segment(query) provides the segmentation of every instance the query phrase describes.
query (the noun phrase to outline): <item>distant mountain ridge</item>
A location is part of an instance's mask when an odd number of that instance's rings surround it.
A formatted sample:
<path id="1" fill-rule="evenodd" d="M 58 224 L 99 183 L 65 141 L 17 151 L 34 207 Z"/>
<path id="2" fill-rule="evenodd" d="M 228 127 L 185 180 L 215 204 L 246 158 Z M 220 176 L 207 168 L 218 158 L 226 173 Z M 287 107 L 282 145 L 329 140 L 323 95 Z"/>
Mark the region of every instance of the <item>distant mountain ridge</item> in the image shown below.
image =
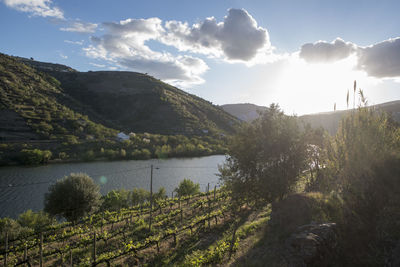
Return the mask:
<path id="1" fill-rule="evenodd" d="M 351 110 L 343 110 L 339 111 L 324 112 L 299 116 L 299 119 L 304 122 L 310 124 L 313 128 L 321 127 L 325 129 L 332 134 L 336 133 L 337 129 L 338 129 L 341 118 L 347 114 Z M 247 103 L 245 104 L 230 104 L 221 106 L 225 111 L 235 116 L 243 121 L 249 122 L 259 117 L 259 111 L 263 112 L 269 108 Z M 395 121 L 400 122 L 400 100 L 396 100 L 398 101 L 393 101 L 370 106 L 376 109 L 384 111 L 390 113 Z"/>
<path id="2" fill-rule="evenodd" d="M 262 106 L 258 106 L 254 104 L 246 103 L 240 103 L 238 104 L 229 104 L 221 105 L 221 108 L 232 115 L 243 121 L 249 122 L 259 117 L 259 114 L 267 110 L 269 108 Z"/>

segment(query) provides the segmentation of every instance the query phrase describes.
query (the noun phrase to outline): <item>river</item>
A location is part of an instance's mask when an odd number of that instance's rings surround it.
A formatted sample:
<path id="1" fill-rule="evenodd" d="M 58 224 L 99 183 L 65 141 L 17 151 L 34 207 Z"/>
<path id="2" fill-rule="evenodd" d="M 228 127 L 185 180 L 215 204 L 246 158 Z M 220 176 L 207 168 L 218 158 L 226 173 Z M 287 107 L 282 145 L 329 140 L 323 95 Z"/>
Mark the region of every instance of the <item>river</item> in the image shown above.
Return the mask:
<path id="1" fill-rule="evenodd" d="M 0 168 L 0 217 L 10 217 L 15 218 L 21 213 L 29 209 L 36 211 L 43 209 L 44 194 L 48 191 L 49 186 L 70 173 L 84 172 L 91 176 L 100 187 L 100 191 L 103 195 L 114 189 L 131 189 L 135 187 L 149 190 L 150 186 L 150 166 L 153 165 L 153 190 L 155 191 L 164 186 L 169 196 L 182 179 L 188 178 L 199 184 L 202 191 L 205 191 L 209 182 L 211 190 L 216 184 L 218 187 L 218 164 L 222 164 L 226 156 L 218 155 L 211 156 L 192 158 L 183 158 L 140 160 L 100 162 L 93 162 L 53 164 L 35 167 L 4 167 Z"/>

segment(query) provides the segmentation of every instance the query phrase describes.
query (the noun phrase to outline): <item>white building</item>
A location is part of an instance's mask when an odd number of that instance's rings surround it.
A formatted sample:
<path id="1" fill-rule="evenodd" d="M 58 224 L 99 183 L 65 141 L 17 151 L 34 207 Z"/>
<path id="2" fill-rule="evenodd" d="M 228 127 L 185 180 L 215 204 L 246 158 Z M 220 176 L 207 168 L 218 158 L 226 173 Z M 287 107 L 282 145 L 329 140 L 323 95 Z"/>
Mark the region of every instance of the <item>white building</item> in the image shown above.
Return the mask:
<path id="1" fill-rule="evenodd" d="M 129 140 L 129 136 L 122 132 L 121 132 L 117 134 L 117 140 L 121 141 L 128 140 Z"/>

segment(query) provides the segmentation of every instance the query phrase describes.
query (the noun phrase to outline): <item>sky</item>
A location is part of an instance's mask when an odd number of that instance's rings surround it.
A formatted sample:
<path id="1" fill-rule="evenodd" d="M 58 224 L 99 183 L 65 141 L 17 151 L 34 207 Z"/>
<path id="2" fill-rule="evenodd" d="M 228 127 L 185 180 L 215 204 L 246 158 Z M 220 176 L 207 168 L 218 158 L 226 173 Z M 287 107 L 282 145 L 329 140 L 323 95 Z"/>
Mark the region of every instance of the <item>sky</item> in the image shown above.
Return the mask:
<path id="1" fill-rule="evenodd" d="M 347 108 L 346 97 L 348 89 L 353 95 L 353 83 L 357 80 L 357 90 L 361 88 L 371 105 L 400 99 L 400 19 L 398 15 L 400 1 L 337 1 L 308 0 L 296 1 L 280 0 L 274 1 L 204 0 L 200 1 L 184 0 L 135 1 L 129 0 L 0 0 L 0 52 L 11 55 L 33 58 L 40 61 L 64 64 L 81 71 L 120 70 L 146 73 L 218 105 L 234 103 L 251 103 L 264 106 L 276 103 L 288 114 L 298 115 L 328 111 Z"/>

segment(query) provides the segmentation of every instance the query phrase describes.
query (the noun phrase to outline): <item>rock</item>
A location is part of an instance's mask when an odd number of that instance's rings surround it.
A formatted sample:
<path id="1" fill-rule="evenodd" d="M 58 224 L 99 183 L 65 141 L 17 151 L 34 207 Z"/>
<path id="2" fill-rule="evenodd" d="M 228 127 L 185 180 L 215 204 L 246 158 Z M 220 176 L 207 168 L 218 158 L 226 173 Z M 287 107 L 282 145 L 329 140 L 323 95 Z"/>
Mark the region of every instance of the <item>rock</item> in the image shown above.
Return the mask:
<path id="1" fill-rule="evenodd" d="M 396 245 L 390 254 L 388 258 L 385 259 L 385 266 L 391 267 L 400 266 L 400 241 L 398 241 Z"/>
<path id="2" fill-rule="evenodd" d="M 334 255 L 337 242 L 336 223 L 325 223 L 321 224 L 311 223 L 313 224 L 304 225 L 298 228 L 296 232 L 291 235 L 285 242 L 286 252 L 286 259 L 288 266 L 327 266 L 329 263 L 329 259 Z"/>

